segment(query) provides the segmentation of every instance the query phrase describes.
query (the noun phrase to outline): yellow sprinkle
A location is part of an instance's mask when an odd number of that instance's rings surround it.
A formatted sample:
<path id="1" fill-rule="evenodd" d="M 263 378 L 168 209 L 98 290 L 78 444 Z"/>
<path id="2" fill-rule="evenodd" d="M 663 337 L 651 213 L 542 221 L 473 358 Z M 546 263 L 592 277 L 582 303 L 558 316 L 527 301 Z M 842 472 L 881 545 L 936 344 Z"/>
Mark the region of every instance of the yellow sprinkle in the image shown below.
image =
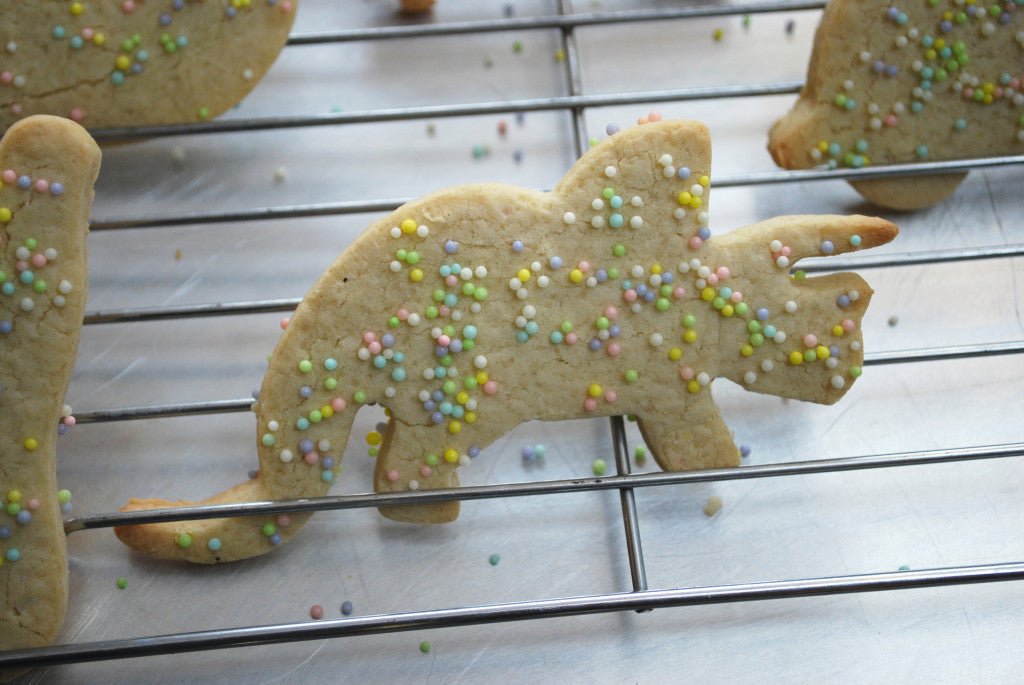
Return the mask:
<path id="1" fill-rule="evenodd" d="M 451 434 L 457 434 L 461 429 L 461 424 L 457 421 L 451 421 L 448 425 L 448 429 Z"/>
<path id="2" fill-rule="evenodd" d="M 570 273 L 570 280 L 575 283 L 580 283 L 583 279 L 583 273 L 578 269 L 573 269 Z"/>
<path id="3" fill-rule="evenodd" d="M 699 180 L 700 185 L 707 187 L 710 185 L 710 177 L 706 175 L 702 175 Z"/>
<path id="4" fill-rule="evenodd" d="M 370 431 L 366 437 L 366 441 L 368 444 L 376 446 L 382 444 L 382 435 L 377 431 Z"/>
<path id="5" fill-rule="evenodd" d="M 420 282 L 423 277 L 423 271 L 417 268 L 410 271 L 409 277 L 411 281 L 416 282 Z"/>
<path id="6" fill-rule="evenodd" d="M 521 268 L 517 273 L 517 277 L 521 282 L 525 282 L 530 279 L 531 274 L 529 270 L 525 268 Z"/>
<path id="7" fill-rule="evenodd" d="M 416 222 L 411 219 L 407 219 L 402 222 L 401 226 L 401 230 L 405 233 L 412 233 L 417 229 Z"/>
<path id="8" fill-rule="evenodd" d="M 844 331 L 843 327 L 838 324 L 833 327 L 832 332 L 833 336 L 839 337 L 843 335 Z"/>
<path id="9" fill-rule="evenodd" d="M 789 359 L 792 365 L 798 365 L 802 363 L 804 359 L 802 354 L 798 351 L 795 351 L 790 354 Z"/>
<path id="10" fill-rule="evenodd" d="M 689 205 L 692 198 L 691 193 L 684 191 L 679 194 L 677 199 L 680 205 L 687 206 Z"/>
<path id="11" fill-rule="evenodd" d="M 688 343 L 694 343 L 697 339 L 697 332 L 691 329 L 684 332 L 684 340 Z"/>
<path id="12" fill-rule="evenodd" d="M 19 490 L 10 490 L 7 495 L 10 502 L 17 503 L 21 502 L 21 494 Z"/>
<path id="13" fill-rule="evenodd" d="M 468 393 L 464 392 L 460 392 L 456 395 L 456 399 L 459 404 L 464 405 L 469 399 Z"/>
<path id="14" fill-rule="evenodd" d="M 823 360 L 829 358 L 830 354 L 829 348 L 823 345 L 818 345 L 815 349 L 815 351 L 817 358 Z"/>
<path id="15" fill-rule="evenodd" d="M 471 423 L 475 422 L 476 418 L 475 412 L 466 412 L 463 418 L 466 423 Z"/>
<path id="16" fill-rule="evenodd" d="M 702 203 L 702 198 L 695 196 L 690 199 L 689 205 L 690 207 L 695 209 L 701 207 Z"/>
<path id="17" fill-rule="evenodd" d="M 482 385 L 487 382 L 488 376 L 486 372 L 482 371 L 476 373 L 474 377 L 478 384 L 478 385 Z"/>
<path id="18" fill-rule="evenodd" d="M 95 45 L 100 46 L 104 45 L 106 40 L 105 34 L 101 33 L 96 33 L 93 37 L 93 41 Z"/>
<path id="19" fill-rule="evenodd" d="M 24 447 L 30 451 L 34 451 L 38 446 L 38 441 L 34 438 L 29 438 L 24 441 Z"/>
<path id="20" fill-rule="evenodd" d="M 732 304 L 727 304 L 723 306 L 721 311 L 722 315 L 728 317 L 732 316 L 734 313 L 734 308 Z"/>
<path id="21" fill-rule="evenodd" d="M 10 209 L 6 207 L 0 207 L 0 221 L 5 223 L 10 221 L 12 217 L 12 213 Z"/>
<path id="22" fill-rule="evenodd" d="M 84 9 L 82 4 L 78 2 L 73 2 L 70 7 L 71 14 L 76 15 L 81 15 Z"/>
<path id="23" fill-rule="evenodd" d="M 672 348 L 668 354 L 670 360 L 676 361 L 680 359 L 682 355 L 681 349 L 677 348 Z"/>
<path id="24" fill-rule="evenodd" d="M 828 141 L 822 140 L 818 142 L 817 147 L 821 152 L 827 152 L 829 148 Z"/>
<path id="25" fill-rule="evenodd" d="M 706 301 L 711 301 L 715 298 L 716 294 L 715 290 L 711 287 L 706 287 L 702 289 L 701 294 L 702 299 Z"/>
<path id="26" fill-rule="evenodd" d="M 333 408 L 329 405 L 325 405 L 321 407 L 320 411 L 323 418 L 330 418 L 334 412 Z"/>
<path id="27" fill-rule="evenodd" d="M 130 58 L 125 55 L 120 55 L 117 59 L 115 63 L 117 68 L 121 70 L 125 70 L 129 68 L 131 64 Z"/>
<path id="28" fill-rule="evenodd" d="M 457 451 L 450 448 L 445 451 L 444 456 L 445 461 L 449 463 L 454 463 L 458 461 L 459 456 Z"/>
<path id="29" fill-rule="evenodd" d="M 695 393 L 699 391 L 701 386 L 696 380 L 692 380 L 687 383 L 687 388 L 690 393 Z"/>
<path id="30" fill-rule="evenodd" d="M 596 398 L 601 397 L 603 390 L 601 386 L 597 384 L 593 384 L 588 388 L 588 393 L 591 397 Z"/>
<path id="31" fill-rule="evenodd" d="M 747 344 L 741 348 L 741 354 L 746 357 L 752 356 L 754 349 L 751 345 Z"/>

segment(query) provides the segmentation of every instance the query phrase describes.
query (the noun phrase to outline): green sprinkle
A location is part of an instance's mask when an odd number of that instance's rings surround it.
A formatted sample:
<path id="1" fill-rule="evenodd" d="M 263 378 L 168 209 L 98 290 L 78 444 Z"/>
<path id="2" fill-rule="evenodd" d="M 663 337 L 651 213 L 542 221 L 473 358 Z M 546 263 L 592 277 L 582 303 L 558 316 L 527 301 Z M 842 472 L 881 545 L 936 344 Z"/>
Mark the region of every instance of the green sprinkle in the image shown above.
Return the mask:
<path id="1" fill-rule="evenodd" d="M 633 382 L 637 381 L 638 377 L 638 372 L 634 369 L 629 369 L 624 372 L 624 377 L 627 382 Z"/>
<path id="2" fill-rule="evenodd" d="M 862 367 L 858 366 L 851 366 L 849 370 L 850 377 L 856 378 L 860 377 L 863 372 Z"/>
<path id="3" fill-rule="evenodd" d="M 182 533 L 177 537 L 176 542 L 179 546 L 183 548 L 187 548 L 191 545 L 192 541 L 192 537 L 186 533 Z"/>
<path id="4" fill-rule="evenodd" d="M 573 327 L 571 322 L 567 320 L 563 320 L 560 325 L 560 328 L 563 333 L 568 333 L 572 331 Z"/>
<path id="5" fill-rule="evenodd" d="M 602 192 L 602 196 L 606 199 L 611 199 L 615 194 L 614 189 L 610 187 L 606 187 Z"/>
<path id="6" fill-rule="evenodd" d="M 613 254 L 616 256 L 624 256 L 626 253 L 626 249 L 624 245 L 620 244 L 616 244 L 612 249 Z"/>
<path id="7" fill-rule="evenodd" d="M 425 456 L 425 463 L 430 466 L 435 466 L 438 464 L 439 460 L 438 456 L 434 454 L 430 453 Z"/>
<path id="8" fill-rule="evenodd" d="M 660 311 L 665 311 L 670 308 L 670 303 L 667 298 L 661 297 L 656 302 L 656 308 Z"/>
<path id="9" fill-rule="evenodd" d="M 747 329 L 749 333 L 756 333 L 760 331 L 761 327 L 760 322 L 753 319 L 747 322 Z"/>
<path id="10" fill-rule="evenodd" d="M 333 390 L 337 388 L 338 383 L 337 379 L 333 378 L 334 377 L 330 377 L 324 380 L 324 384 L 325 388 L 329 390 Z"/>
<path id="11" fill-rule="evenodd" d="M 407 254 L 405 259 L 408 264 L 413 265 L 417 264 L 420 260 L 420 255 L 415 251 L 409 251 Z"/>
<path id="12" fill-rule="evenodd" d="M 400 321 L 397 316 L 394 316 L 389 319 L 389 327 L 396 328 L 400 326 Z"/>
<path id="13" fill-rule="evenodd" d="M 276 439 L 274 435 L 270 433 L 264 433 L 261 439 L 262 444 L 266 447 L 272 447 L 276 443 Z"/>
<path id="14" fill-rule="evenodd" d="M 31 250 L 36 249 L 38 246 L 37 239 L 33 238 L 26 239 L 24 244 L 27 249 Z"/>
<path id="15" fill-rule="evenodd" d="M 407 259 L 408 253 L 405 249 L 400 249 L 396 250 L 395 256 L 398 261 L 404 261 Z"/>
<path id="16" fill-rule="evenodd" d="M 125 589 L 127 585 L 127 579 L 122 577 L 117 579 L 116 584 L 119 589 Z"/>
<path id="17" fill-rule="evenodd" d="M 496 553 L 490 555 L 489 559 L 489 563 L 493 566 L 497 566 L 500 562 L 500 555 Z"/>
<path id="18" fill-rule="evenodd" d="M 798 271 L 794 272 L 793 277 L 796 280 L 805 280 L 807 276 L 806 277 L 806 273 L 802 270 L 796 270 Z"/>
<path id="19" fill-rule="evenodd" d="M 363 391 L 358 391 L 354 393 L 353 398 L 354 401 L 359 404 L 362 404 L 366 402 L 366 393 Z"/>
<path id="20" fill-rule="evenodd" d="M 68 503 L 71 499 L 71 492 L 66 489 L 60 489 L 57 494 L 59 503 Z"/>
<path id="21" fill-rule="evenodd" d="M 616 267 L 612 267 L 608 269 L 608 277 L 614 280 L 619 278 L 619 269 Z"/>
<path id="22" fill-rule="evenodd" d="M 420 643 L 419 648 L 422 653 L 429 653 L 431 646 L 428 641 L 424 641 Z"/>
<path id="23" fill-rule="evenodd" d="M 592 467 L 593 473 L 598 476 L 602 475 L 606 472 L 607 466 L 606 462 L 602 459 L 598 459 L 593 462 Z"/>
<path id="24" fill-rule="evenodd" d="M 487 298 L 488 293 L 485 287 L 478 287 L 473 291 L 473 296 L 476 300 L 481 301 Z"/>
<path id="25" fill-rule="evenodd" d="M 749 309 L 748 305 L 744 302 L 740 302 L 735 305 L 735 312 L 739 315 L 743 315 L 747 313 Z"/>
<path id="26" fill-rule="evenodd" d="M 299 363 L 298 368 L 300 372 L 305 373 L 309 373 L 313 367 L 312 363 L 308 360 L 304 360 Z"/>
<path id="27" fill-rule="evenodd" d="M 635 459 L 638 463 L 645 461 L 647 452 L 646 451 L 646 447 L 642 445 L 638 445 L 635 449 L 634 455 Z"/>
<path id="28" fill-rule="evenodd" d="M 262 529 L 262 533 L 267 536 L 272 536 L 276 531 L 276 526 L 272 523 L 268 522 L 263 525 Z"/>

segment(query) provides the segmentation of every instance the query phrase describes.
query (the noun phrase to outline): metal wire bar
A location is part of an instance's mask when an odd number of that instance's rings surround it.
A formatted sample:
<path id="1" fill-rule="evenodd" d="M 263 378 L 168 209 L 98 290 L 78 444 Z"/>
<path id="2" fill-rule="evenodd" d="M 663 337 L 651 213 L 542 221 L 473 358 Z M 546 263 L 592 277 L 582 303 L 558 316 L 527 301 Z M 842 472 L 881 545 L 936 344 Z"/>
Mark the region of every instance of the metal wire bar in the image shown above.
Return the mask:
<path id="1" fill-rule="evenodd" d="M 254 400 L 250 398 L 138 406 L 108 409 L 75 411 L 76 422 L 80 424 L 128 420 L 177 417 L 222 413 L 235 413 L 249 411 Z M 913 349 L 865 354 L 864 365 L 868 366 L 914 362 L 943 361 L 997 356 L 1024 353 L 1024 340 Z"/>
<path id="2" fill-rule="evenodd" d="M 802 86 L 801 82 L 789 82 L 720 86 L 626 93 L 560 96 L 507 101 L 420 106 L 345 113 L 328 113 L 300 116 L 276 116 L 232 119 L 226 118 L 202 123 L 113 128 L 92 131 L 94 139 L 102 143 L 124 142 L 180 135 L 200 135 L 356 124 L 532 112 L 629 105 L 641 103 L 653 103 L 796 94 Z"/>
<path id="3" fill-rule="evenodd" d="M 246 516 L 272 516 L 284 513 L 302 513 L 363 508 L 545 495 L 750 479 L 944 463 L 1024 456 L 1024 442 L 998 445 L 825 459 L 679 472 L 663 472 L 571 479 L 385 493 L 372 493 L 283 500 L 165 508 L 140 511 L 103 513 L 70 517 L 63 522 L 66 535 L 83 530 L 174 521 L 186 521 Z"/>
<path id="4" fill-rule="evenodd" d="M 84 324 L 128 323 L 166 319 L 270 313 L 283 313 L 293 311 L 303 299 L 297 297 L 263 300 L 240 301 L 227 303 L 209 303 L 129 308 L 87 312 L 84 317 Z M 1024 244 L 963 248 L 882 255 L 860 255 L 850 258 L 831 258 L 801 262 L 799 269 L 807 273 L 831 272 L 855 269 L 916 266 L 941 263 L 1024 256 Z"/>
<path id="5" fill-rule="evenodd" d="M 0 652 L 0 668 L 65 664 L 303 641 L 429 629 L 448 628 L 506 622 L 618 612 L 834 595 L 1024 580 L 1024 562 L 966 566 L 697 587 L 639 591 L 378 615 L 306 622 L 201 631 L 29 649 L 12 652 Z"/>
<path id="6" fill-rule="evenodd" d="M 290 36 L 287 46 L 300 46 L 373 40 L 401 39 L 499 32 L 528 31 L 546 29 L 572 29 L 582 27 L 640 22 L 721 17 L 822 9 L 825 3 L 819 0 L 804 1 L 697 6 L 693 7 L 651 8 L 604 12 L 570 13 L 537 17 L 510 17 L 488 20 L 362 28 L 328 31 Z"/>

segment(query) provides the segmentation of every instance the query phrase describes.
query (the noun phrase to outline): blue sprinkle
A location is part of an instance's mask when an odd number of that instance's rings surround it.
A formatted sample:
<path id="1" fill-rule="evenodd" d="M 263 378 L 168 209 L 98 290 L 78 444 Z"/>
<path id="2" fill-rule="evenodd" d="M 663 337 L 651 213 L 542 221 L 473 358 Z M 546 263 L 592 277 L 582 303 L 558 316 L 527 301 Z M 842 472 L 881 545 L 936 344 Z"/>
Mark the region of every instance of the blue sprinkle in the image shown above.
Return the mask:
<path id="1" fill-rule="evenodd" d="M 700 228 L 698 232 L 698 236 L 702 240 L 706 240 L 710 238 L 711 232 L 709 228 L 705 226 Z"/>
<path id="2" fill-rule="evenodd" d="M 447 240 L 444 244 L 444 249 L 447 254 L 453 254 L 457 251 L 458 247 L 458 243 L 453 240 Z"/>
<path id="3" fill-rule="evenodd" d="M 350 615 L 353 613 L 354 609 L 352 602 L 347 600 L 341 604 L 341 611 L 343 615 Z"/>
<path id="4" fill-rule="evenodd" d="M 282 537 L 279 533 L 275 533 L 269 537 L 269 542 L 274 546 L 279 545 L 282 541 Z"/>
<path id="5" fill-rule="evenodd" d="M 594 351 L 600 350 L 602 346 L 602 343 L 600 339 L 595 337 L 590 340 L 589 345 L 590 349 Z"/>
<path id="6" fill-rule="evenodd" d="M 839 307 L 844 308 L 849 306 L 851 302 L 850 297 L 846 294 L 842 294 L 837 297 L 836 302 Z"/>
<path id="7" fill-rule="evenodd" d="M 553 256 L 549 261 L 549 266 L 553 269 L 559 269 L 563 265 L 563 261 L 561 257 L 557 256 Z"/>
<path id="8" fill-rule="evenodd" d="M 326 469 L 333 469 L 335 464 L 334 459 L 329 456 L 324 456 L 321 460 L 321 465 Z"/>
<path id="9" fill-rule="evenodd" d="M 28 175 L 23 175 L 17 178 L 17 185 L 22 189 L 28 189 L 31 185 L 31 179 Z"/>
<path id="10" fill-rule="evenodd" d="M 521 252 L 524 248 L 523 242 L 519 240 L 515 240 L 512 244 L 513 251 L 517 252 Z"/>
<path id="11" fill-rule="evenodd" d="M 609 123 L 606 127 L 606 135 L 611 136 L 620 131 L 620 126 L 615 123 Z"/>
<path id="12" fill-rule="evenodd" d="M 10 529 L 6 526 L 0 526 L 0 539 L 6 539 L 10 537 L 11 533 Z"/>
<path id="13" fill-rule="evenodd" d="M 0 322 L 0 333 L 5 334 L 9 334 L 12 330 L 12 322 L 5 320 Z"/>
<path id="14" fill-rule="evenodd" d="M 308 439 L 303 439 L 300 443 L 300 451 L 304 454 L 308 454 L 314 450 L 314 444 L 312 440 Z"/>
<path id="15" fill-rule="evenodd" d="M 445 419 L 442 413 L 438 411 L 431 413 L 431 421 L 435 424 L 439 424 Z"/>
<path id="16" fill-rule="evenodd" d="M 302 386 L 299 391 L 300 396 L 304 398 L 310 397 L 312 393 L 312 389 L 308 386 Z"/>
<path id="17" fill-rule="evenodd" d="M 833 253 L 834 249 L 834 244 L 830 241 L 822 241 L 820 248 L 822 253 L 827 255 Z"/>
<path id="18" fill-rule="evenodd" d="M 432 392 L 432 397 L 435 402 L 441 402 L 444 398 L 444 392 L 441 390 L 436 390 Z"/>
<path id="19" fill-rule="evenodd" d="M 51 194 L 57 196 L 63 194 L 63 185 L 58 182 L 52 182 L 50 186 L 49 190 Z"/>
<path id="20" fill-rule="evenodd" d="M 470 458 L 476 458 L 478 455 L 479 457 L 480 449 L 478 446 L 472 445 L 468 448 L 467 453 Z"/>
<path id="21" fill-rule="evenodd" d="M 677 169 L 677 177 L 683 180 L 688 179 L 692 173 L 689 167 L 684 166 Z"/>
<path id="22" fill-rule="evenodd" d="M 765 321 L 770 317 L 770 313 L 768 309 L 763 307 L 756 310 L 756 318 L 760 321 Z"/>
<path id="23" fill-rule="evenodd" d="M 16 518 L 17 522 L 22 525 L 26 525 L 32 521 L 32 513 L 24 508 L 17 513 Z"/>

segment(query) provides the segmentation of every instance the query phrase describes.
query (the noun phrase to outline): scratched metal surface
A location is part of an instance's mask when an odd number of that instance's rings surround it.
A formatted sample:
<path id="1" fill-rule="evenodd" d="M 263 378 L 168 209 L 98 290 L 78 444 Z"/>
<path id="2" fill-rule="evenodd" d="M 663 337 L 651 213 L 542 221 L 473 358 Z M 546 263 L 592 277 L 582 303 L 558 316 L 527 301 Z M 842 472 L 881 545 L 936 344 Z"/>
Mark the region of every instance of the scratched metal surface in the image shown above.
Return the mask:
<path id="1" fill-rule="evenodd" d="M 25 683 L 132 682 L 318 682 L 711 681 L 1007 682 L 1019 679 L 1022 585 L 1000 584 L 773 601 L 400 633 L 44 668 L 21 679 Z M 129 552 L 106 530 L 71 535 L 71 601 L 61 643 L 306 620 L 314 603 L 336 618 L 346 599 L 362 615 L 623 591 L 630 589 L 618 496 L 609 492 L 467 503 L 458 522 L 435 528 L 390 523 L 371 509 L 319 514 L 289 545 L 259 558 L 210 569 L 153 561 Z M 946 465 L 642 489 L 636 493 L 649 585 L 670 588 L 1021 560 L 1024 480 L 1018 458 Z M 554 112 L 359 125 L 167 138 L 106 149 L 93 214 L 98 218 L 416 196 L 453 183 L 487 180 L 551 187 L 574 160 L 569 114 Z M 714 390 L 738 442 L 751 445 L 750 464 L 1003 443 L 1021 440 L 1022 356 L 871 367 L 841 403 L 828 408 L 750 394 L 721 380 Z M 287 48 L 266 78 L 230 117 L 305 114 L 566 95 L 557 29 Z M 90 236 L 90 310 L 298 296 L 376 214 L 100 232 Z M 244 397 L 259 384 L 280 314 L 87 326 L 68 400 L 78 410 Z M 755 15 L 745 29 L 739 17 L 581 28 L 577 32 L 586 94 L 802 79 L 817 12 Z M 241 481 L 255 465 L 254 422 L 249 414 L 79 425 L 60 443 L 59 481 L 74 492 L 75 513 L 113 511 L 133 496 L 201 498 Z M 1020 258 L 863 271 L 877 293 L 865 321 L 865 346 L 872 352 L 1022 339 Z M 891 216 L 903 231 L 890 252 L 1024 243 L 1023 169 L 972 173 L 950 200 L 924 211 Z M 607 421 L 523 425 L 490 447 L 462 476 L 464 484 L 483 484 L 588 475 L 594 458 L 613 459 Z M 656 105 L 667 116 L 707 121 L 714 143 L 713 178 L 773 169 L 764 147 L 768 128 L 794 96 Z M 844 181 L 711 190 L 713 233 L 784 213 L 871 212 Z M 392 1 L 303 0 L 294 32 L 400 23 Z M 362 437 L 382 416 L 364 409 L 347 448 L 338 493 L 370 491 L 372 465 Z M 440 0 L 431 22 L 500 17 L 503 3 Z M 626 124 L 654 107 L 644 104 L 586 111 L 586 131 L 601 138 L 607 122 Z M 538 443 L 547 447 L 543 468 L 524 468 L 519 449 Z M 549 15 L 554 2 L 514 1 L 516 16 Z M 577 3 L 580 10 L 623 9 L 634 2 Z M 701 509 L 712 494 L 722 497 L 723 509 L 711 519 Z M 490 154 L 475 160 L 473 145 L 487 146 Z M 641 442 L 630 424 L 630 446 Z"/>

